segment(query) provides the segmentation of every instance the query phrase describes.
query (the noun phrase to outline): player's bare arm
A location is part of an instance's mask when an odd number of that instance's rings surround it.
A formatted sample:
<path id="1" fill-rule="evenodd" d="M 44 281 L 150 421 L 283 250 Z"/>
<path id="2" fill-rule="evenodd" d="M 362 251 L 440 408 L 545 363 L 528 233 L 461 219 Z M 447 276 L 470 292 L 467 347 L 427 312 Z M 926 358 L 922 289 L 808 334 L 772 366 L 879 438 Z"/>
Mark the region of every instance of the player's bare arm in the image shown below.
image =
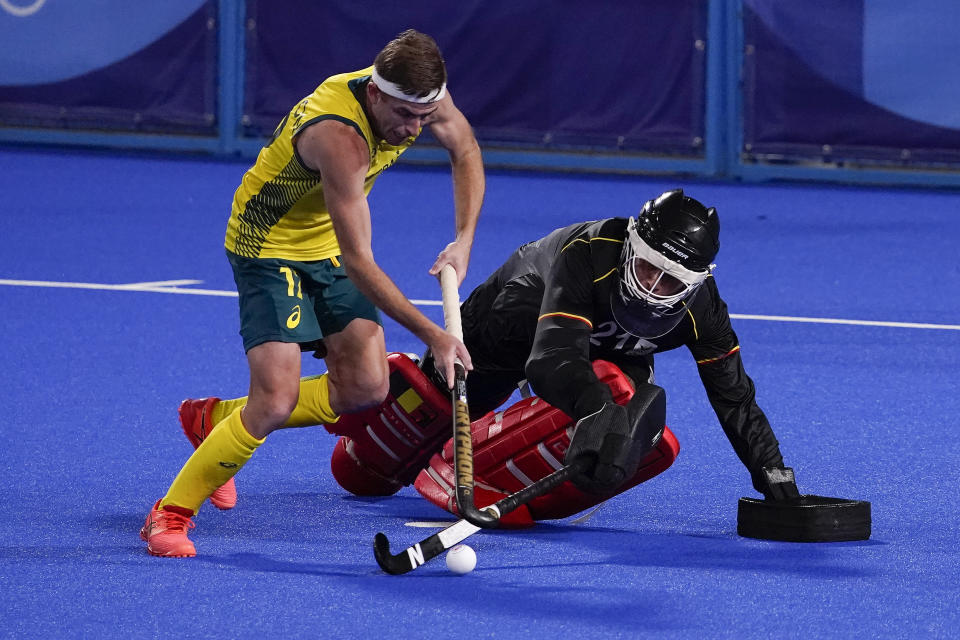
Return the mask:
<path id="1" fill-rule="evenodd" d="M 309 168 L 321 172 L 326 202 L 338 240 L 348 275 L 360 291 L 385 313 L 414 334 L 429 346 L 437 360 L 449 374 L 448 380 L 453 380 L 453 362 L 457 356 L 464 362 L 468 369 L 472 368 L 468 351 L 462 343 L 432 322 L 414 306 L 375 262 L 372 249 L 372 236 L 370 212 L 363 188 L 368 165 L 368 149 L 366 143 L 349 125 L 330 120 L 312 125 L 301 134 L 296 143 L 301 158 Z"/>
<path id="2" fill-rule="evenodd" d="M 454 191 L 456 238 L 440 254 L 429 273 L 437 275 L 444 264 L 451 264 L 455 269 L 461 284 L 466 274 L 471 249 L 485 190 L 485 180 L 480 148 L 468 121 L 455 105 L 448 93 L 438 104 L 438 108 L 424 123 L 450 155 Z"/>

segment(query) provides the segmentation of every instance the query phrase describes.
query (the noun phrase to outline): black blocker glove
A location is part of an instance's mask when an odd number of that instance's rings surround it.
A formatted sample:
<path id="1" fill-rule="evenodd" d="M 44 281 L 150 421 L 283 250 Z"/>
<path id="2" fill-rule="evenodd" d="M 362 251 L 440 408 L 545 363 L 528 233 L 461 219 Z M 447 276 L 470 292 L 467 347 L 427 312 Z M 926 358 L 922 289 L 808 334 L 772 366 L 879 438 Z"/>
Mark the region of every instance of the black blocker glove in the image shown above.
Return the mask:
<path id="1" fill-rule="evenodd" d="M 788 467 L 763 467 L 757 483 L 759 489 L 767 501 L 794 501 L 800 498 L 799 490 L 796 484 L 793 469 Z"/>
<path id="2" fill-rule="evenodd" d="M 565 458 L 567 465 L 584 456 L 594 459 L 594 464 L 584 473 L 573 478 L 574 485 L 586 492 L 596 494 L 612 493 L 622 484 L 634 476 L 644 455 L 654 447 L 662 434 L 665 422 L 665 391 L 653 384 L 641 384 L 626 407 L 610 402 L 605 404 L 597 411 L 582 418 L 578 422 Z"/>

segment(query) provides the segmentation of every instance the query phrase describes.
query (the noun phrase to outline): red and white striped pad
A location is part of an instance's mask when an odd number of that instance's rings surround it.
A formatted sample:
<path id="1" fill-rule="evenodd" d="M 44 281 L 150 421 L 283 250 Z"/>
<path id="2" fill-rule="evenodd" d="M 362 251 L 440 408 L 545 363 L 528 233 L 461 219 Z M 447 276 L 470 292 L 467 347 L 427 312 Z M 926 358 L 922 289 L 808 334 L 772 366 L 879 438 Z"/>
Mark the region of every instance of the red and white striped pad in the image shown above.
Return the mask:
<path id="1" fill-rule="evenodd" d="M 574 427 L 573 421 L 564 413 L 536 397 L 521 400 L 504 411 L 488 414 L 472 424 L 474 456 L 475 504 L 481 508 L 529 485 L 561 467 Z M 516 527 L 531 526 L 535 520 L 556 519 L 574 515 L 661 473 L 671 465 L 678 455 L 679 445 L 673 433 L 665 426 L 664 433 L 656 447 L 646 455 L 634 477 L 611 494 L 603 496 L 583 492 L 568 481 L 549 494 L 539 497 L 500 520 L 504 525 Z M 458 516 L 454 491 L 453 440 L 447 441 L 441 452 L 431 457 L 429 465 L 416 478 L 414 486 L 427 500 Z M 631 383 L 615 365 L 604 361 L 594 361 L 593 366 L 598 378 L 609 386 L 617 403 L 626 404 L 634 394 Z"/>
<path id="2" fill-rule="evenodd" d="M 444 441 L 451 436 L 452 414 L 451 396 L 442 394 L 427 378 L 412 360 L 402 353 L 392 353 L 387 356 L 390 369 L 390 388 L 387 399 L 378 407 L 359 413 L 342 415 L 336 424 L 326 426 L 328 430 L 341 436 L 331 457 L 331 469 L 336 480 L 345 489 L 356 495 L 392 495 L 402 487 L 411 483 L 433 454 L 440 450 Z"/>

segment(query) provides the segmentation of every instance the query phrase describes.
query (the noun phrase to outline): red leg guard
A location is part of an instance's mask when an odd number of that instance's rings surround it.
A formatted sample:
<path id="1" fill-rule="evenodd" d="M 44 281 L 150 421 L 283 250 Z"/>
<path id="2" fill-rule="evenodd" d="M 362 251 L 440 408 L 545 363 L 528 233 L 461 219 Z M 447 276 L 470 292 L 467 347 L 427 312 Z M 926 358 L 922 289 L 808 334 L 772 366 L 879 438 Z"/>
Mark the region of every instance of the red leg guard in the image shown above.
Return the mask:
<path id="1" fill-rule="evenodd" d="M 389 496 L 397 492 L 403 485 L 397 480 L 383 476 L 357 458 L 353 441 L 345 436 L 340 436 L 331 457 L 331 471 L 340 486 L 356 496 Z"/>
<path id="2" fill-rule="evenodd" d="M 345 489 L 358 496 L 391 495 L 411 482 L 450 435 L 452 427 L 451 398 L 442 394 L 407 356 L 401 353 L 388 354 L 390 370 L 390 388 L 387 399 L 378 407 L 354 414 L 344 414 L 336 424 L 327 426 L 328 430 L 341 436 L 331 457 L 331 469 L 335 479 Z"/>
<path id="3" fill-rule="evenodd" d="M 489 414 L 472 424 L 474 450 L 475 502 L 479 508 L 485 506 L 540 479 L 562 466 L 574 424 L 567 415 L 537 397 L 522 400 L 501 413 Z M 546 495 L 531 501 L 526 509 L 504 519 L 504 523 L 514 526 L 530 526 L 536 520 L 564 518 L 576 514 L 661 473 L 671 465 L 679 451 L 679 443 L 666 426 L 658 445 L 645 456 L 636 474 L 613 494 L 604 496 L 585 493 L 568 482 Z M 421 471 L 415 482 L 415 487 L 426 499 L 456 515 L 452 458 L 453 443 L 450 439 L 441 452 L 431 458 L 429 467 Z M 604 361 L 597 361 L 592 364 L 598 377 L 609 386 L 617 403 L 626 404 L 632 396 L 633 389 L 629 381 L 616 366 Z"/>

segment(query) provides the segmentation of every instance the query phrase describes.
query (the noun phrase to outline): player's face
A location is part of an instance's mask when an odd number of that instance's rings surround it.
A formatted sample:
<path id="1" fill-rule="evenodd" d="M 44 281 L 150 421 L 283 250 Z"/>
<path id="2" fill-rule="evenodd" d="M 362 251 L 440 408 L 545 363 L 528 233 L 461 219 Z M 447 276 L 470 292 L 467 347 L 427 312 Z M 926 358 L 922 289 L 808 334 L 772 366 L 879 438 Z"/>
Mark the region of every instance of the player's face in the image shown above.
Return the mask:
<path id="1" fill-rule="evenodd" d="M 642 287 L 651 293 L 660 296 L 669 296 L 679 293 L 684 287 L 683 283 L 672 276 L 663 272 L 643 259 L 637 258 L 633 263 L 634 271 L 637 278 Z"/>
<path id="2" fill-rule="evenodd" d="M 429 124 L 430 118 L 439 106 L 435 104 L 421 104 L 397 99 L 378 91 L 379 99 L 375 106 L 374 111 L 378 132 L 388 144 L 396 146 L 402 143 L 408 138 L 418 135 L 421 129 L 425 124 Z"/>

